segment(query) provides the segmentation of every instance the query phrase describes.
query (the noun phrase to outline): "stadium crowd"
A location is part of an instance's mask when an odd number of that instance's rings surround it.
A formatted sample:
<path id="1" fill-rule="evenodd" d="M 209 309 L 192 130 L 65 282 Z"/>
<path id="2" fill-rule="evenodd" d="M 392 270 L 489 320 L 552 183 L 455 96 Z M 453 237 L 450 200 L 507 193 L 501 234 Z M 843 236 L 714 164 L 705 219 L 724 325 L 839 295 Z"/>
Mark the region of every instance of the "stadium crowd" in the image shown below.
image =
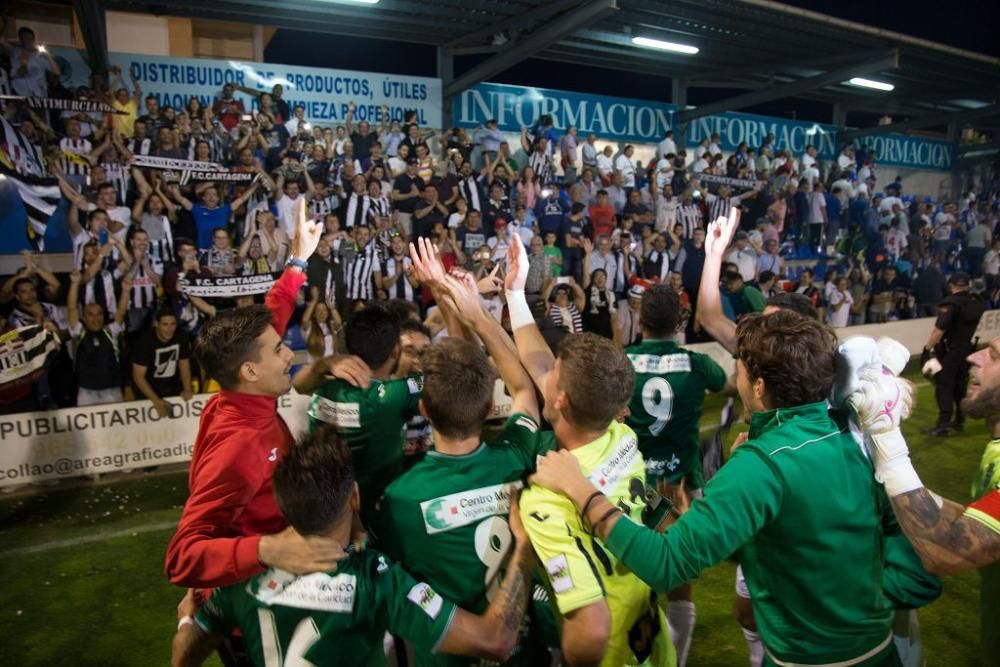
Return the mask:
<path id="1" fill-rule="evenodd" d="M 737 611 L 753 664 L 920 664 L 913 611 L 940 595 L 939 574 L 989 563 L 975 548 L 1000 534 L 995 489 L 969 510 L 931 495 L 913 471 L 899 427 L 909 410 L 909 386 L 896 378 L 909 355 L 885 342 L 838 351 L 832 327 L 935 314 L 946 293 L 945 274 L 963 268 L 995 291 L 1000 260 L 991 196 L 974 189 L 952 204 L 904 197 L 897 183 L 877 189 L 874 155 L 849 145 L 831 165 L 773 149 L 773 138 L 724 158 L 714 136 L 688 154 L 668 134 L 645 169 L 630 146 L 596 148 L 596 137 L 558 136 L 545 116 L 511 147 L 493 121 L 472 132 L 453 127 L 437 138 L 410 118 L 354 123 L 353 103 L 342 127 L 316 126 L 274 86 L 246 110 L 228 84 L 210 107 L 164 108 L 117 72 L 76 95 L 111 105 L 121 113 L 48 113 L 10 102 L 4 106 L 6 160 L 21 170 L 40 164 L 58 183 L 73 244 L 73 271 L 61 278 L 46 267 L 45 253 L 24 252 L 24 267 L 0 286 L 10 328 L 43 325 L 65 342 L 65 355 L 36 383 L 3 398 L 5 411 L 146 397 L 166 417 L 171 397 L 189 398 L 215 381 L 221 389 L 204 407 L 190 471 L 190 496 L 166 555 L 166 575 L 189 592 L 180 604 L 173 664 L 196 665 L 217 647 L 228 665 L 322 664 L 338 657 L 375 665 L 385 650 L 404 663 L 403 638 L 419 664 L 685 664 L 697 615 L 691 583 L 704 568 L 738 554 Z M 738 393 L 751 429 L 705 491 L 698 429 L 706 391 Z M 14 92 L 48 97 L 57 66 L 22 28 L 7 71 Z M 948 562 L 924 521 L 933 506 L 967 525 L 961 562 Z M 295 440 L 274 405 L 291 388 L 310 398 L 309 433 Z M 707 339 L 709 333 L 738 359 L 735 384 L 710 357 L 682 349 L 678 342 Z M 511 397 L 511 415 L 487 447 L 482 434 L 498 377 Z M 182 183 L 171 160 L 220 164 L 214 178 Z M 260 294 L 193 294 L 199 284 L 221 290 L 263 284 Z M 286 341 L 305 349 L 307 360 L 292 374 L 294 356 Z M 845 422 L 872 439 L 864 451 Z"/>
<path id="2" fill-rule="evenodd" d="M 341 325 L 352 313 L 374 301 L 394 301 L 418 314 L 436 337 L 444 328 L 430 295 L 413 275 L 406 243 L 417 237 L 432 238 L 447 265 L 468 268 L 480 282 L 492 313 L 503 319 L 503 291 L 493 288 L 513 234 L 530 249 L 529 303 L 554 324 L 573 333 L 592 331 L 626 345 L 639 340 L 638 305 L 643 289 L 661 282 L 677 289 L 689 316 L 696 304 L 704 254 L 704 222 L 741 207 L 744 221 L 722 270 L 723 309 L 731 320 L 762 309 L 767 298 L 781 291 L 801 292 L 833 327 L 932 315 L 946 294 L 945 276 L 958 268 L 969 272 L 992 304 L 1000 287 L 1000 242 L 995 205 L 977 186 L 952 203 L 903 194 L 899 183 L 878 184 L 875 157 L 863 146 L 845 146 L 837 160 L 822 164 L 811 146 L 800 156 L 776 149 L 771 135 L 759 147 L 742 146 L 725 158 L 714 135 L 690 151 L 678 148 L 670 132 L 646 166 L 633 160 L 634 147 L 606 145 L 598 151 L 597 137 L 557 132 L 544 116 L 511 146 L 492 121 L 473 131 L 454 127 L 438 137 L 408 119 L 355 123 L 352 104 L 342 126 L 321 127 L 283 99 L 282 85 L 256 95 L 249 111 L 230 84 L 205 108 L 193 97 L 183 109 L 162 107 L 121 70 L 76 91 L 59 90 L 57 65 L 25 28 L 10 53 L 9 86 L 14 93 L 104 101 L 119 113 L 35 110 L 14 102 L 5 104 L 4 117 L 19 134 L 4 143 L 16 169 L 36 163 L 59 180 L 75 272 L 57 277 L 47 270 L 44 255 L 26 256 L 24 268 L 0 288 L 9 327 L 41 323 L 58 330 L 69 348 L 51 382 L 41 382 L 35 392 L 6 401 L 8 412 L 31 407 L 120 400 L 122 387 L 166 410 L 163 397 L 188 395 L 206 381 L 188 352 L 204 321 L 220 309 L 251 302 L 252 296 L 202 297 L 183 289 L 195 277 L 257 276 L 281 272 L 287 258 L 294 205 L 302 199 L 327 231 L 310 266 L 290 340 L 316 357 L 342 348 Z M 180 183 L 176 169 L 143 167 L 142 156 L 213 163 L 248 179 Z M 687 316 L 685 330 L 687 342 L 709 340 L 696 318 Z M 107 370 L 96 374 L 73 373 L 82 364 Z M 77 377 L 81 392 L 68 388 Z"/>

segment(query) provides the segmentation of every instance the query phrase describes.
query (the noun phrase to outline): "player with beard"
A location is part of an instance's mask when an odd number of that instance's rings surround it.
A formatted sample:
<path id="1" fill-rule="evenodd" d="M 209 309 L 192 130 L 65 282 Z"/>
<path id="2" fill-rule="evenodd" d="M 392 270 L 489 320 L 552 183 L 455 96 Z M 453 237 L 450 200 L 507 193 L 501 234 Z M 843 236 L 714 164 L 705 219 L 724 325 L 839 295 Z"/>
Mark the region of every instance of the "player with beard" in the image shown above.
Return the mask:
<path id="1" fill-rule="evenodd" d="M 883 482 L 901 526 L 929 570 L 943 576 L 979 567 L 982 576 L 981 597 L 981 631 L 983 655 L 995 659 L 1000 653 L 1000 497 L 1000 338 L 995 338 L 984 348 L 968 356 L 970 367 L 970 383 L 961 406 L 967 416 L 986 420 L 993 438 L 987 445 L 972 487 L 974 502 L 966 506 L 941 497 L 925 487 L 912 466 L 906 444 L 897 425 L 877 421 L 880 427 L 873 437 L 873 456 L 876 466 L 876 478 Z M 875 420 L 906 388 L 897 384 L 904 381 L 876 374 L 863 383 L 868 399 L 858 411 L 860 420 Z"/>
<path id="2" fill-rule="evenodd" d="M 326 379 L 327 366 L 322 359 L 300 370 L 294 379 L 294 387 L 300 394 L 313 394 L 308 410 L 311 431 L 321 423 L 332 423 L 350 444 L 361 497 L 361 517 L 366 523 L 386 487 L 403 471 L 405 427 L 408 420 L 419 413 L 418 405 L 421 397 L 422 377 L 417 375 L 394 379 L 401 353 L 399 319 L 381 305 L 370 305 L 362 310 L 351 315 L 345 328 L 345 341 L 348 352 L 359 357 L 372 377 L 371 384 L 361 387 L 339 378 Z"/>
<path id="3" fill-rule="evenodd" d="M 835 420 L 827 404 L 837 372 L 837 339 L 831 328 L 792 312 L 781 311 L 770 315 L 751 314 L 737 325 L 737 385 L 751 433 L 705 488 L 704 500 L 695 500 L 688 511 L 662 535 L 635 522 L 622 519 L 622 511 L 587 479 L 575 458 L 560 450 L 541 459 L 533 482 L 566 495 L 611 554 L 657 591 L 666 591 L 692 579 L 704 569 L 738 552 L 754 601 L 754 610 L 766 654 L 765 664 L 899 665 L 892 634 L 893 603 L 883 590 L 882 534 L 898 529 L 886 516 L 888 502 L 871 476 L 871 465 L 845 425 Z"/>

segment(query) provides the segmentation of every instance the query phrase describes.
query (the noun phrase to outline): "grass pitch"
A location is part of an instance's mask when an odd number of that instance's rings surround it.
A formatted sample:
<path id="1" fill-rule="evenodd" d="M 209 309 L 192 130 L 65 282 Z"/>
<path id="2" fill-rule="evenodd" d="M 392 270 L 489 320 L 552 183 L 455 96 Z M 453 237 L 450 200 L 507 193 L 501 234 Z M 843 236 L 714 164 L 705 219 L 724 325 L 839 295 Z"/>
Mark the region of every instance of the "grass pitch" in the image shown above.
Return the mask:
<path id="1" fill-rule="evenodd" d="M 0 623 L 7 631 L 2 663 L 12 665 L 147 666 L 168 664 L 171 640 L 176 623 L 175 608 L 184 591 L 171 586 L 163 574 L 164 553 L 187 495 L 187 473 L 148 475 L 139 472 L 117 477 L 113 482 L 75 488 L 41 487 L 35 495 L 0 498 L 0 577 L 4 591 Z M 969 423 L 963 435 L 931 440 L 920 432 L 937 418 L 932 387 L 912 371 L 907 375 L 917 382 L 917 409 L 904 428 L 917 470 L 928 487 L 953 500 L 966 502 L 988 434 L 982 422 Z M 946 579 L 942 598 L 918 612 L 928 666 L 969 667 L 983 665 L 979 648 L 979 578 L 974 572 Z M 694 588 L 698 619 L 688 663 L 692 667 L 746 666 L 747 652 L 741 631 L 731 615 L 734 567 L 727 562 L 705 571 Z M 718 421 L 718 400 L 708 401 L 703 424 Z M 214 656 L 207 665 L 222 665 Z"/>

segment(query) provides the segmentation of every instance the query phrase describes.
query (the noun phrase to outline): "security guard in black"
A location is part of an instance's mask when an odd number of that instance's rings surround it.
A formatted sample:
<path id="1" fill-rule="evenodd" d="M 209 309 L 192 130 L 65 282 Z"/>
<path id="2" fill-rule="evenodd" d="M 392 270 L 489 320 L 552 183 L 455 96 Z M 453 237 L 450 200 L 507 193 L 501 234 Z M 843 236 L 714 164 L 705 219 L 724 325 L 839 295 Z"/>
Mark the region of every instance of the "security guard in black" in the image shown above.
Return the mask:
<path id="1" fill-rule="evenodd" d="M 932 435 L 946 436 L 953 431 L 961 431 L 964 427 L 964 417 L 959 404 L 965 395 L 968 382 L 968 365 L 965 358 L 974 350 L 973 337 L 985 308 L 985 302 L 970 291 L 970 280 L 968 275 L 962 272 L 955 272 L 948 280 L 949 295 L 940 303 L 936 321 L 925 348 L 932 350 L 941 364 L 941 369 L 934 377 L 935 395 L 939 410 L 937 425 L 928 432 Z"/>

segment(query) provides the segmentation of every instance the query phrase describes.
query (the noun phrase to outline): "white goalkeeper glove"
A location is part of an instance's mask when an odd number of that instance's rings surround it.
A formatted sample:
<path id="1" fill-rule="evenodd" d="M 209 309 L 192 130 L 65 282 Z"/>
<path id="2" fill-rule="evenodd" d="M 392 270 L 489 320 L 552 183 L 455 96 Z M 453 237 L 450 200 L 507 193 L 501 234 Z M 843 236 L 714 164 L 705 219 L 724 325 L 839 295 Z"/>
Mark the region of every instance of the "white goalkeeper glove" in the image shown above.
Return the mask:
<path id="1" fill-rule="evenodd" d="M 909 416 L 913 402 L 912 387 L 909 382 L 895 376 L 904 366 L 909 357 L 908 350 L 892 339 L 881 339 L 878 343 L 882 367 L 877 370 L 869 366 L 861 372 L 858 389 L 848 397 L 848 402 L 854 410 L 858 424 L 864 433 L 869 436 L 872 444 L 871 453 L 875 467 L 875 478 L 884 484 L 887 493 L 891 498 L 923 486 L 910 461 L 908 449 L 899 427 L 902 420 Z"/>

